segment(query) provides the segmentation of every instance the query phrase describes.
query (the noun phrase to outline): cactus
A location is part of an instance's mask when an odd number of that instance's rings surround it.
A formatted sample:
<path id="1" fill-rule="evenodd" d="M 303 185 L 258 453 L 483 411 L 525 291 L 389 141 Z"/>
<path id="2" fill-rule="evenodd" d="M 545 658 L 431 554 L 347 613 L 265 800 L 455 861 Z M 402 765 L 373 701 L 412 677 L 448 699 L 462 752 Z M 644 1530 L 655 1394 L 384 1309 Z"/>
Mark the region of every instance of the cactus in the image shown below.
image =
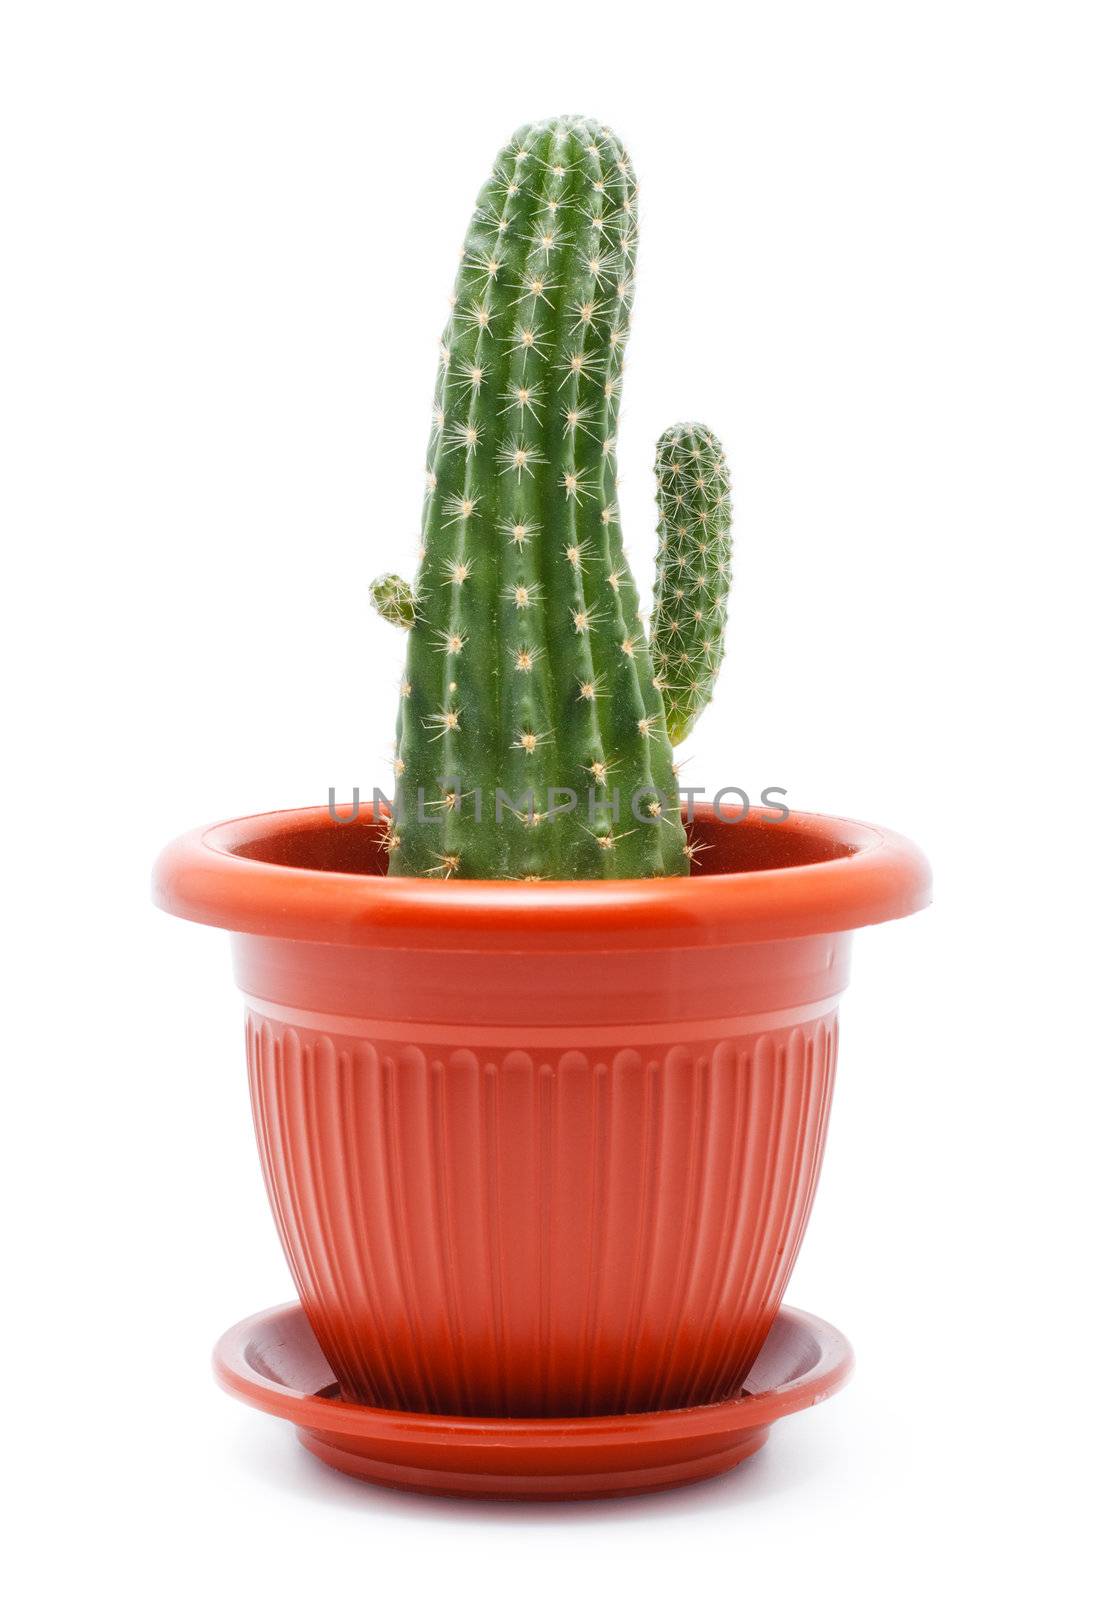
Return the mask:
<path id="1" fill-rule="evenodd" d="M 669 738 L 675 746 L 684 739 L 710 698 L 721 664 L 730 574 L 732 516 L 729 473 L 723 449 L 713 433 L 700 424 L 676 425 L 662 435 L 656 448 L 655 471 L 659 515 L 654 602 L 651 624 L 651 658 L 662 689 Z"/>
<path id="2" fill-rule="evenodd" d="M 410 631 L 395 740 L 396 798 L 386 840 L 392 874 L 533 880 L 638 877 L 687 873 L 692 853 L 682 825 L 661 683 L 651 661 L 633 580 L 625 565 L 616 492 L 615 440 L 636 253 L 636 182 L 626 151 L 611 131 L 583 118 L 561 118 L 523 127 L 499 155 L 468 230 L 440 353 L 427 472 L 422 544 L 414 589 L 391 576 L 371 590 L 382 615 Z"/>
<path id="3" fill-rule="evenodd" d="M 406 630 L 414 627 L 417 616 L 416 598 L 411 586 L 402 578 L 395 574 L 387 574 L 380 577 L 370 585 L 370 594 L 373 605 L 383 619 Z"/>

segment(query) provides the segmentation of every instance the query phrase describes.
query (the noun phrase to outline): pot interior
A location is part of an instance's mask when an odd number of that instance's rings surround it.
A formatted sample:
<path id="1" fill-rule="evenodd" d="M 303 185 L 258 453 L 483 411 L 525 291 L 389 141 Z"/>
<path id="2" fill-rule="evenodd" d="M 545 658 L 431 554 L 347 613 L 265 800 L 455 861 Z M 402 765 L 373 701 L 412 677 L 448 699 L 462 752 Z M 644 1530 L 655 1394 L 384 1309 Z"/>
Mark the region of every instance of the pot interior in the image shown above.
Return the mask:
<path id="1" fill-rule="evenodd" d="M 690 837 L 708 847 L 693 861 L 691 875 L 697 877 L 756 872 L 809 865 L 855 855 L 856 846 L 814 831 L 803 818 L 780 818 L 777 811 L 752 810 L 744 817 L 740 807 L 720 806 L 718 815 L 710 805 L 700 805 L 685 824 Z M 276 865 L 343 874 L 385 876 L 388 858 L 383 847 L 384 820 L 367 805 L 355 819 L 336 822 L 327 812 L 289 813 L 287 826 L 275 828 L 273 816 L 257 818 L 264 827 L 255 835 L 246 832 L 230 846 L 231 854 Z M 340 807 L 341 817 L 350 808 Z"/>

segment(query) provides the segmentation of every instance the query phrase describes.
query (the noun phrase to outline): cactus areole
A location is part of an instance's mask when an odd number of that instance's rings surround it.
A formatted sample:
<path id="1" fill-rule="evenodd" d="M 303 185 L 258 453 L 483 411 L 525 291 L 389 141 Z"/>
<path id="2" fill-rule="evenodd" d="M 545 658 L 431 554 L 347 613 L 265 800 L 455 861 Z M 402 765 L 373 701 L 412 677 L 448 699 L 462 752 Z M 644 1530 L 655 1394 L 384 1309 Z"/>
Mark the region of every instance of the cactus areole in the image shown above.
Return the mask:
<path id="1" fill-rule="evenodd" d="M 616 434 L 637 247 L 637 185 L 628 155 L 612 131 L 582 118 L 560 118 L 524 127 L 499 154 L 468 229 L 439 354 L 418 572 L 412 587 L 390 575 L 370 591 L 380 614 L 410 632 L 396 733 L 394 808 L 387 841 L 390 874 L 532 881 L 682 875 L 692 856 L 680 814 L 672 747 L 706 702 L 720 658 L 728 568 L 730 506 L 723 454 L 712 435 L 696 427 L 669 430 L 659 448 L 660 543 L 654 650 L 649 646 L 624 548 L 617 494 Z"/>

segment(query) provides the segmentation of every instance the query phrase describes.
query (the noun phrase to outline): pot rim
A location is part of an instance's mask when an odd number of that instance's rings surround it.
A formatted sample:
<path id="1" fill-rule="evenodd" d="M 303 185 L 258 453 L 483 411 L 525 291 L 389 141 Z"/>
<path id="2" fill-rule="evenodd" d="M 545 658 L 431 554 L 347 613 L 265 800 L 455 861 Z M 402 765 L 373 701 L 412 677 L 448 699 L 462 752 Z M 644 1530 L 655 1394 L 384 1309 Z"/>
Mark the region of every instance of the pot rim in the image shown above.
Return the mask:
<path id="1" fill-rule="evenodd" d="M 523 938 L 531 949 L 538 934 L 563 946 L 586 934 L 625 947 L 752 943 L 840 932 L 909 915 L 931 903 L 931 873 L 925 857 L 913 843 L 888 829 L 840 817 L 793 811 L 784 822 L 774 809 L 752 808 L 744 818 L 737 807 L 698 805 L 691 815 L 691 830 L 732 847 L 741 829 L 757 854 L 794 858 L 791 864 L 715 872 L 702 862 L 691 877 L 525 883 L 467 879 L 437 880 L 376 875 L 372 872 L 298 865 L 271 857 L 289 853 L 291 843 L 350 831 L 321 806 L 257 814 L 197 829 L 168 844 L 155 863 L 152 890 L 156 905 L 179 917 L 241 933 L 326 944 L 385 948 L 413 946 L 447 935 L 454 950 L 486 950 L 499 941 Z"/>

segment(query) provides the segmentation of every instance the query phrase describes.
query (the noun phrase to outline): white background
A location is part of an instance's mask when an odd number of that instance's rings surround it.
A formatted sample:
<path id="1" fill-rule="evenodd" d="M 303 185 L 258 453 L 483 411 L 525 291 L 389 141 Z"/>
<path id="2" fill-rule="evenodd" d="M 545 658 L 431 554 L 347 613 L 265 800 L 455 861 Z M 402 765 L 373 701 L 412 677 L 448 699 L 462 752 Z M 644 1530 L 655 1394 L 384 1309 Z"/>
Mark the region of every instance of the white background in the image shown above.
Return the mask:
<path id="1" fill-rule="evenodd" d="M 13 1593 L 157 1595 L 757 1593 L 874 1596 L 1094 1593 L 1095 1482 L 1103 1460 L 1104 1329 L 1093 1294 L 1104 1253 L 1106 820 L 1103 805 L 1107 371 L 1106 9 L 1094 4 L 465 5 L 54 4 L 7 4 L 0 47 L 5 723 L 3 1169 L 7 1306 L 3 1453 L 22 1501 L 0 1567 L 26 1563 Z M 436 340 L 469 207 L 497 147 L 522 120 L 582 109 L 612 123 L 629 143 L 642 183 L 641 276 L 621 438 L 625 527 L 641 586 L 652 562 L 651 442 L 665 424 L 693 414 L 713 424 L 732 453 L 737 489 L 737 582 L 722 689 L 687 750 L 692 782 L 785 785 L 792 805 L 879 820 L 915 837 L 934 860 L 937 904 L 926 916 L 859 936 L 825 1176 L 789 1299 L 841 1325 L 857 1346 L 857 1378 L 828 1406 L 781 1424 L 766 1452 L 726 1479 L 665 1497 L 583 1508 L 459 1507 L 358 1487 L 314 1463 L 283 1424 L 239 1408 L 210 1383 L 208 1348 L 226 1324 L 291 1294 L 256 1166 L 224 936 L 157 916 L 146 899 L 152 856 L 169 836 L 206 821 L 384 783 L 402 641 L 368 613 L 367 580 L 413 559 Z"/>

